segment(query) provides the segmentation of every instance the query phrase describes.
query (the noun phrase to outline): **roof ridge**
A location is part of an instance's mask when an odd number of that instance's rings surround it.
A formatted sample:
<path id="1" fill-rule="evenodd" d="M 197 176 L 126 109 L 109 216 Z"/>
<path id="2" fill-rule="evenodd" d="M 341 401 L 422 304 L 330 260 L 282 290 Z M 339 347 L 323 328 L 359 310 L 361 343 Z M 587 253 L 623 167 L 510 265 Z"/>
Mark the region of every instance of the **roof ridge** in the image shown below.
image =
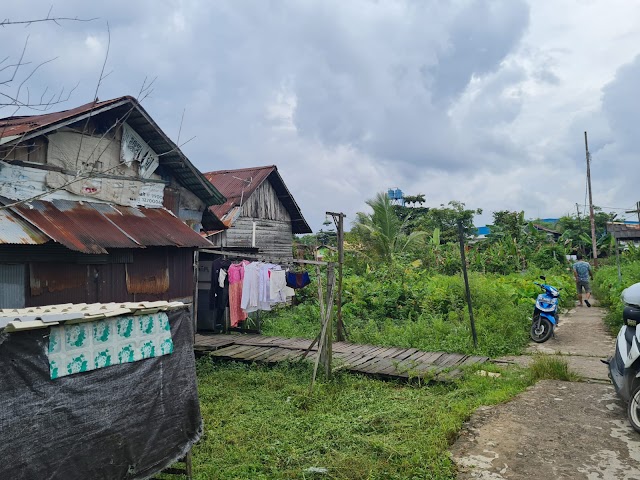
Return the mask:
<path id="1" fill-rule="evenodd" d="M 277 166 L 275 165 L 264 165 L 266 166 L 250 167 L 245 167 L 237 169 L 232 169 L 220 170 L 205 172 L 205 175 L 214 174 L 219 174 L 235 172 L 251 170 L 259 170 L 270 169 L 275 168 L 277 171 Z"/>

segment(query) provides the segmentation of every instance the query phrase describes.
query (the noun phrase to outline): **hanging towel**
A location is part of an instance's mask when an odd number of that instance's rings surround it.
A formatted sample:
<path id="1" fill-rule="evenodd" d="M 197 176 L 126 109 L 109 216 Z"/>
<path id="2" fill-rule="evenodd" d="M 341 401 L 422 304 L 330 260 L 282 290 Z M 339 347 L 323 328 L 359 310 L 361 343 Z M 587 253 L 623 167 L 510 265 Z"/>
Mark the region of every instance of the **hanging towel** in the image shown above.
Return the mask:
<path id="1" fill-rule="evenodd" d="M 285 289 L 287 288 L 286 281 L 286 272 L 283 270 L 271 270 L 270 275 L 270 300 L 277 303 L 281 303 L 286 301 L 286 294 Z"/>

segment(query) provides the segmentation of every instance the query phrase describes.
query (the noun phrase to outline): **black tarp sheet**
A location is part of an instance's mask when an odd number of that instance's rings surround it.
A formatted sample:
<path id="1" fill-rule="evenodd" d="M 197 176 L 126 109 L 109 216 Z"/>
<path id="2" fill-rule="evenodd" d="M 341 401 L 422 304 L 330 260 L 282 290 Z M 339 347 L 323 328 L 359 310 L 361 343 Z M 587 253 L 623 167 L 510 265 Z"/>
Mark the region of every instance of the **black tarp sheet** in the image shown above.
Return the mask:
<path id="1" fill-rule="evenodd" d="M 168 312 L 174 346 L 172 354 L 62 377 L 55 380 L 50 380 L 47 353 L 48 329 L 36 330 L 7 334 L 0 346 L 0 480 L 29 480 L 62 479 L 66 480 L 137 479 L 149 478 L 184 455 L 199 438 L 203 429 L 197 393 L 193 347 L 193 328 L 189 311 L 185 308 Z"/>

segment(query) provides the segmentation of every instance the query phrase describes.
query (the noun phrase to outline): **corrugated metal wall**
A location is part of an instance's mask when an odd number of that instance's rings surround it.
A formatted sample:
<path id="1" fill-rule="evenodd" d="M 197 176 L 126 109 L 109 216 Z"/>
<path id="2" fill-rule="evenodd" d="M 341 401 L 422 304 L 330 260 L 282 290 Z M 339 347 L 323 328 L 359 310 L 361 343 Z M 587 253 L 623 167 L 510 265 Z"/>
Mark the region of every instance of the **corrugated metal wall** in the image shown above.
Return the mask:
<path id="1" fill-rule="evenodd" d="M 23 273 L 20 279 L 23 306 L 38 306 L 65 303 L 81 303 L 167 300 L 190 299 L 193 295 L 193 248 L 169 248 L 161 247 L 129 251 L 133 262 L 127 263 L 87 264 L 34 262 L 29 264 L 29 277 L 24 274 L 25 265 L 18 265 Z M 25 300 L 25 289 L 28 295 Z M 0 296 L 4 297 L 4 289 Z"/>
<path id="2" fill-rule="evenodd" d="M 0 265 L 0 308 L 23 308 L 25 305 L 25 288 L 26 272 L 25 265 Z"/>

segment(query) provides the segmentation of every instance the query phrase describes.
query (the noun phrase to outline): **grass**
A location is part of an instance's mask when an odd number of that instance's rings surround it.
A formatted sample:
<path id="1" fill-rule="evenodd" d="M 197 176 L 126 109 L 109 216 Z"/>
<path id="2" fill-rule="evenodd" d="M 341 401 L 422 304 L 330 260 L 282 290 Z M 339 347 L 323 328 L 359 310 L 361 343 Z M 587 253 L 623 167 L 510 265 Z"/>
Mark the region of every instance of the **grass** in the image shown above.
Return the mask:
<path id="1" fill-rule="evenodd" d="M 546 379 L 552 380 L 573 381 L 579 381 L 581 377 L 569 369 L 567 360 L 557 355 L 536 355 L 532 363 L 529 367 L 532 378 L 535 381 Z"/>
<path id="2" fill-rule="evenodd" d="M 378 380 L 339 371 L 331 381 L 317 383 L 313 393 L 309 394 L 310 368 L 308 364 L 283 364 L 273 367 L 235 363 L 214 363 L 202 357 L 197 364 L 201 408 L 205 426 L 204 436 L 194 448 L 194 470 L 197 479 L 305 479 L 316 478 L 345 479 L 455 479 L 455 470 L 447 451 L 464 422 L 478 406 L 494 404 L 508 400 L 532 383 L 533 379 L 528 370 L 512 368 L 506 370 L 487 364 L 473 368 L 462 379 L 447 385 L 418 386 Z M 471 374 L 478 369 L 502 372 L 500 379 Z M 321 475 L 310 472 L 311 467 L 326 468 L 328 473 Z"/>

